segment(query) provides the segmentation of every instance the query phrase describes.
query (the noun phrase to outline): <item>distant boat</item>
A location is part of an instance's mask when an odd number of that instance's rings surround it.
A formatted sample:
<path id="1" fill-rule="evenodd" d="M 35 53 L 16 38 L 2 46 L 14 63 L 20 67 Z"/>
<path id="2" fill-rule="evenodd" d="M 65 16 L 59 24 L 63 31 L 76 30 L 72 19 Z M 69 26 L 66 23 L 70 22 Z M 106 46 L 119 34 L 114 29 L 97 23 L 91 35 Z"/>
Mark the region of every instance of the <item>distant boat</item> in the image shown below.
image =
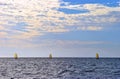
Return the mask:
<path id="1" fill-rule="evenodd" d="M 96 59 L 99 59 L 99 55 L 100 54 L 96 53 Z"/>
<path id="2" fill-rule="evenodd" d="M 49 58 L 52 59 L 52 54 L 49 54 Z"/>
<path id="3" fill-rule="evenodd" d="M 18 56 L 16 52 L 14 55 L 15 60 L 16 59 L 18 59 Z"/>

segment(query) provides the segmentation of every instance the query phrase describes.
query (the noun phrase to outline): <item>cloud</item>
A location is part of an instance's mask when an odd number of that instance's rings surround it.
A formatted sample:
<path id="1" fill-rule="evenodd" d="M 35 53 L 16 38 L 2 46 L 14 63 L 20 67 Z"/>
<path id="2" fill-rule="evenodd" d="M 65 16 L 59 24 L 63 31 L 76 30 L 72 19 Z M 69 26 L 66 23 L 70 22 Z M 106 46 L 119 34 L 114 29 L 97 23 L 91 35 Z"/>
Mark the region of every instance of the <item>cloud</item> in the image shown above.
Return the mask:
<path id="1" fill-rule="evenodd" d="M 78 10 L 82 11 L 83 10 L 87 10 L 87 12 L 85 13 L 80 14 L 83 15 L 87 15 L 85 16 L 93 15 L 91 16 L 105 15 L 109 14 L 111 12 L 115 11 L 120 12 L 120 7 L 119 6 L 117 7 L 109 7 L 102 4 L 78 4 L 74 5 L 68 4 L 69 5 L 62 6 L 59 8 L 64 8 L 74 10 Z"/>
<path id="2" fill-rule="evenodd" d="M 0 26 L 0 30 L 4 30 L 6 29 L 2 26 Z"/>
<path id="3" fill-rule="evenodd" d="M 102 27 L 94 26 L 91 26 L 87 27 L 78 27 L 78 30 L 88 30 L 95 31 L 102 30 Z"/>
<path id="4" fill-rule="evenodd" d="M 120 12 L 120 7 L 110 7 L 98 4 L 86 4 L 85 3 L 84 8 L 90 11 L 90 15 L 105 15 L 110 13 L 111 12 L 116 11 Z"/>
<path id="5" fill-rule="evenodd" d="M 0 30 L 2 30 L 7 36 L 7 38 L 20 39 L 30 39 L 35 37 L 44 35 L 48 33 L 60 33 L 69 32 L 75 30 L 92 30 L 90 31 L 104 30 L 104 24 L 111 23 L 120 22 L 119 15 L 120 11 L 120 7 L 110 7 L 100 4 L 80 4 L 72 5 L 68 3 L 70 2 L 62 2 L 64 1 L 58 0 L 23 0 L 12 0 L 14 1 L 8 0 L 0 0 L 0 18 L 3 18 L 1 19 L 0 20 Z M 67 14 L 64 12 L 58 10 L 61 8 L 65 9 L 66 8 L 70 10 L 79 10 L 79 11 L 83 10 L 87 10 L 89 12 L 74 14 Z M 18 24 L 22 23 L 22 22 L 26 23 L 27 24 L 24 28 L 21 28 L 25 30 L 14 29 L 16 28 L 15 26 L 17 25 L 18 29 L 20 27 L 22 27 L 16 24 Z M 63 4 L 64 3 L 64 5 L 60 5 Z M 3 37 L 4 39 L 4 36 Z"/>
<path id="6" fill-rule="evenodd" d="M 83 4 L 72 5 L 68 4 L 69 5 L 61 6 L 60 8 L 72 9 L 76 10 L 80 10 L 84 9 L 83 6 Z"/>
<path id="7" fill-rule="evenodd" d="M 54 40 L 56 39 L 52 40 L 46 40 L 48 39 L 38 41 L 37 39 L 37 43 L 35 40 L 31 39 L 31 40 L 17 39 L 10 39 L 11 38 L 4 40 L 4 39 L 0 41 L 0 47 L 11 48 L 17 48 L 21 49 L 30 48 L 50 48 L 48 49 L 53 48 L 66 48 L 67 47 L 68 48 L 77 46 L 75 47 L 84 47 L 85 46 L 86 47 L 90 45 L 92 46 L 97 45 L 104 44 L 108 44 L 106 42 L 100 41 L 88 41 L 74 40 Z M 0 34 L 2 34 L 1 32 Z"/>
<path id="8" fill-rule="evenodd" d="M 54 41 L 57 43 L 56 46 L 57 44 L 60 45 L 67 46 L 65 45 L 69 46 L 76 45 L 82 45 L 80 46 L 85 45 L 89 45 L 102 44 L 106 42 L 96 41 L 86 41 L 74 40 L 73 41 L 67 40 L 58 40 Z"/>
<path id="9" fill-rule="evenodd" d="M 36 45 L 28 42 L 24 40 L 14 39 L 8 39 L 4 40 L 1 40 L 0 43 L 0 47 L 11 48 L 15 48 L 13 49 L 17 48 L 21 49 L 22 48 L 29 48 L 36 47 Z"/>
<path id="10" fill-rule="evenodd" d="M 0 38 L 8 37 L 6 36 L 9 35 L 5 32 L 0 32 Z"/>
<path id="11" fill-rule="evenodd" d="M 120 1 L 117 2 L 120 7 Z"/>

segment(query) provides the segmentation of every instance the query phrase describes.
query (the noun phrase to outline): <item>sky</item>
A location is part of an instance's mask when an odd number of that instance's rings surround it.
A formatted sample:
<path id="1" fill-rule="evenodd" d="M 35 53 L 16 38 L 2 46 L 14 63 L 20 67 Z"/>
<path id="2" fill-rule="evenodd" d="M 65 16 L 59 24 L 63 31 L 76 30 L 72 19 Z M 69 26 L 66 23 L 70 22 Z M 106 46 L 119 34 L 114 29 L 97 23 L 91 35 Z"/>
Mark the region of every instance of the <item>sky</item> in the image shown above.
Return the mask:
<path id="1" fill-rule="evenodd" d="M 0 57 L 12 57 L 14 53 L 16 53 L 21 57 L 47 57 L 51 52 L 54 57 L 95 57 L 95 53 L 99 53 L 100 57 L 120 57 L 120 0 L 0 0 Z"/>

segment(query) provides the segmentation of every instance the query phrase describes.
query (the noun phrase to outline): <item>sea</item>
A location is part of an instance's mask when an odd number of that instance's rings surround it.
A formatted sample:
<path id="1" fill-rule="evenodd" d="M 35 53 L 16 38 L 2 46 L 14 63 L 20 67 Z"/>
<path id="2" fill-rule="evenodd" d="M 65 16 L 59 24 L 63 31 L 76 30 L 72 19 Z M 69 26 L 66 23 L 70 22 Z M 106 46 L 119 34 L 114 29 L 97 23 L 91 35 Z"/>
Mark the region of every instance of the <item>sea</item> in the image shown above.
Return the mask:
<path id="1" fill-rule="evenodd" d="M 20 58 L 16 59 L 12 58 L 0 58 L 0 79 L 120 79 L 120 58 L 101 58 L 97 59 L 93 58 L 55 58 L 51 59 L 47 58 Z"/>

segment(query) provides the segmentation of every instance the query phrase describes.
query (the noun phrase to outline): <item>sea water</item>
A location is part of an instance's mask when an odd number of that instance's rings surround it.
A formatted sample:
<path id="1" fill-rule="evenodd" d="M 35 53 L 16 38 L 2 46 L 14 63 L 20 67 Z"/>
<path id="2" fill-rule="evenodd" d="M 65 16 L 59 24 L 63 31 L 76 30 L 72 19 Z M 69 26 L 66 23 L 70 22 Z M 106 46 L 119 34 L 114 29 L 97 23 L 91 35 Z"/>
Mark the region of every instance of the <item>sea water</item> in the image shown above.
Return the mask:
<path id="1" fill-rule="evenodd" d="M 98 59 L 92 58 L 55 58 L 51 59 L 45 58 L 21 58 L 17 59 L 9 58 L 0 58 L 0 79 L 120 79 L 120 59 L 118 58 L 102 58 Z"/>

